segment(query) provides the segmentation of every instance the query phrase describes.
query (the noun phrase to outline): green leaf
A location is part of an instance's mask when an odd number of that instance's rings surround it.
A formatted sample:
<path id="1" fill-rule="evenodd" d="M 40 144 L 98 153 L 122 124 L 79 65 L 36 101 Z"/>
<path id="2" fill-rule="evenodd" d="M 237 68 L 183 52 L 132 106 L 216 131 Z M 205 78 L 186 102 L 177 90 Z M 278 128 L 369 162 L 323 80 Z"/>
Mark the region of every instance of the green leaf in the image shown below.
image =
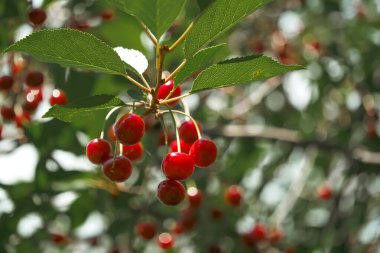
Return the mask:
<path id="1" fill-rule="evenodd" d="M 266 79 L 291 71 L 303 69 L 303 67 L 295 65 L 283 65 L 266 56 L 247 56 L 249 57 L 236 58 L 213 65 L 202 72 L 194 82 L 191 91 L 192 93 L 204 90 L 229 86 L 233 86 Z"/>
<path id="2" fill-rule="evenodd" d="M 52 117 L 56 118 L 62 121 L 70 122 L 76 117 L 82 114 L 86 114 L 90 112 L 112 108 L 116 106 L 120 106 L 125 105 L 122 100 L 118 98 L 111 95 L 98 95 L 86 98 L 69 105 L 62 106 L 58 105 L 53 106 L 42 118 Z"/>
<path id="3" fill-rule="evenodd" d="M 104 73 L 124 75 L 125 71 L 126 65 L 112 48 L 91 34 L 72 29 L 58 29 L 44 30 L 36 32 L 8 47 L 4 52 L 19 51 L 27 53 L 44 62 L 57 63 L 65 67 L 75 67 Z"/>
<path id="4" fill-rule="evenodd" d="M 184 48 L 186 60 L 190 58 L 201 48 L 218 37 L 244 18 L 265 4 L 272 0 L 217 0 L 207 8 L 186 38 Z"/>
<path id="5" fill-rule="evenodd" d="M 183 69 L 179 72 L 175 78 L 175 84 L 177 85 L 181 83 L 187 79 L 191 74 L 198 70 L 201 70 L 207 67 L 213 63 L 222 59 L 227 56 L 228 52 L 226 44 L 220 44 L 215 46 L 207 48 L 201 50 L 190 59 L 186 64 Z"/>
<path id="6" fill-rule="evenodd" d="M 159 39 L 167 30 L 180 13 L 186 1 L 186 0 L 124 0 L 107 0 L 111 3 L 122 10 L 135 17 L 147 26 L 152 33 Z"/>
<path id="7" fill-rule="evenodd" d="M 211 3 L 215 1 L 216 0 L 197 0 L 198 5 L 201 10 L 203 10 L 207 8 Z"/>

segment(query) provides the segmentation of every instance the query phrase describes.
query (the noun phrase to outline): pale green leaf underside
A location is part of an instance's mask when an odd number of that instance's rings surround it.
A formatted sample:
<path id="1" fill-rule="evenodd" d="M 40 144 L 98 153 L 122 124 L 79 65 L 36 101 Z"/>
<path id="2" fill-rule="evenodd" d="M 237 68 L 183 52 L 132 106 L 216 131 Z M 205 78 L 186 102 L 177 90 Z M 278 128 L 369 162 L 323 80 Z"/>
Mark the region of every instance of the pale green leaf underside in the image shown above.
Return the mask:
<path id="1" fill-rule="evenodd" d="M 241 20 L 265 4 L 272 0 L 217 0 L 209 6 L 201 16 L 185 40 L 184 50 L 186 59 L 190 58 L 200 49 L 236 24 Z"/>
<path id="2" fill-rule="evenodd" d="M 53 117 L 62 121 L 70 122 L 77 117 L 82 117 L 89 113 L 100 110 L 108 109 L 112 108 L 116 106 L 120 106 L 125 105 L 123 101 L 117 97 L 110 95 L 98 95 L 86 98 L 85 98 L 72 104 L 66 105 L 65 106 L 57 105 L 53 106 L 43 117 L 44 118 Z"/>
<path id="3" fill-rule="evenodd" d="M 250 82 L 263 80 L 295 70 L 303 69 L 303 67 L 295 65 L 283 65 L 266 56 L 248 56 L 250 57 L 237 58 L 229 60 L 213 65 L 202 72 L 194 82 L 191 91 L 193 93 L 204 90 L 250 83 Z"/>
<path id="4" fill-rule="evenodd" d="M 18 51 L 30 54 L 31 55 L 40 61 L 52 63 L 57 63 L 65 67 L 73 67 L 105 73 L 114 74 L 125 74 L 126 65 L 112 48 L 91 34 L 72 29 L 62 28 L 64 29 L 58 29 L 44 30 L 36 32 L 8 47 L 4 52 L 14 51 Z"/>
<path id="5" fill-rule="evenodd" d="M 209 66 L 215 62 L 219 61 L 226 57 L 228 53 L 228 48 L 227 50 L 226 44 L 220 44 L 215 46 L 206 48 L 201 50 L 197 53 L 190 59 L 188 61 L 184 67 L 177 75 L 175 78 L 175 84 L 178 85 L 187 79 L 190 75 L 196 71 L 201 70 Z"/>

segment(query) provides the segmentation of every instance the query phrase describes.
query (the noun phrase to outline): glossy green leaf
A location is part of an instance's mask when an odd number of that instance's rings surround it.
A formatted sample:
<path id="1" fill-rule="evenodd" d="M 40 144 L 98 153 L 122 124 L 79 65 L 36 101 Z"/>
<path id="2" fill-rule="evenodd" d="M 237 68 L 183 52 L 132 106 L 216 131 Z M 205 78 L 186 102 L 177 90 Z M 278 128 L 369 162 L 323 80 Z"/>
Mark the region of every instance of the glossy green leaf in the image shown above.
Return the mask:
<path id="1" fill-rule="evenodd" d="M 191 74 L 198 70 L 201 70 L 207 67 L 213 63 L 222 59 L 227 56 L 228 52 L 226 45 L 227 44 L 219 44 L 219 45 L 207 48 L 201 50 L 190 59 L 188 61 L 183 69 L 179 72 L 175 78 L 175 84 L 177 85 L 181 83 L 187 79 Z"/>
<path id="2" fill-rule="evenodd" d="M 53 117 L 63 121 L 68 122 L 72 121 L 74 118 L 94 111 L 108 109 L 112 108 L 116 106 L 120 106 L 124 105 L 123 101 L 118 98 L 111 95 L 98 95 L 82 99 L 72 104 L 63 106 L 59 105 L 54 106 L 42 117 L 46 118 L 49 117 Z"/>
<path id="3" fill-rule="evenodd" d="M 247 57 L 231 59 L 211 66 L 200 74 L 194 82 L 191 92 L 198 92 L 203 90 L 233 86 L 241 84 L 245 84 L 250 82 L 263 80 L 292 71 L 302 69 L 302 66 L 290 65 L 283 65 L 266 56 L 249 56 Z"/>
<path id="4" fill-rule="evenodd" d="M 190 58 L 205 45 L 212 41 L 250 14 L 265 4 L 272 0 L 217 0 L 209 6 L 202 15 L 186 38 L 184 48 L 186 60 Z"/>
<path id="5" fill-rule="evenodd" d="M 112 74 L 119 74 L 121 75 L 125 73 L 126 65 L 112 48 L 91 34 L 72 29 L 68 29 L 60 29 L 44 30 L 36 32 L 12 45 L 5 50 L 5 52 L 15 51 L 19 51 L 27 53 L 33 56 L 40 61 L 59 64 L 66 67 L 73 67 L 100 72 Z"/>

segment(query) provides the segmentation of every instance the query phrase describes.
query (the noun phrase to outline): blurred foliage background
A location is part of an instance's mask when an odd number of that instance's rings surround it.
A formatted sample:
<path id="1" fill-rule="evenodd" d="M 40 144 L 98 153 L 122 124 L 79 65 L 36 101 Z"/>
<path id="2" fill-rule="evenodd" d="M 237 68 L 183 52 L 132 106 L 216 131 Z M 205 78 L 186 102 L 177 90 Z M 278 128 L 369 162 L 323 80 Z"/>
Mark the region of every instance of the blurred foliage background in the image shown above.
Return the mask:
<path id="1" fill-rule="evenodd" d="M 162 252 L 155 240 L 145 241 L 136 234 L 135 227 L 139 222 L 152 221 L 157 225 L 157 231 L 175 233 L 175 245 L 171 252 L 251 252 L 380 253 L 380 161 L 378 116 L 380 107 L 380 5 L 379 1 L 351 0 L 324 1 L 320 0 L 276 0 L 254 13 L 214 43 L 229 42 L 229 57 L 264 53 L 286 64 L 301 64 L 307 69 L 259 83 L 201 93 L 185 99 L 193 115 L 201 124 L 205 133 L 216 141 L 219 149 L 218 161 L 210 168 L 197 170 L 186 186 L 196 186 L 203 194 L 202 205 L 190 212 L 187 201 L 176 208 L 164 206 L 156 199 L 156 189 L 163 176 L 159 166 L 167 148 L 159 145 L 161 126 L 153 119 L 148 119 L 150 130 L 144 138 L 145 157 L 134 165 L 133 175 L 127 182 L 117 186 L 105 179 L 99 168 L 90 164 L 85 157 L 85 146 L 89 139 L 96 138 L 102 130 L 106 111 L 83 115 L 70 124 L 54 120 L 42 120 L 40 116 L 50 108 L 47 101 L 54 87 L 64 90 L 70 102 L 94 94 L 114 94 L 130 101 L 130 85 L 120 78 L 63 68 L 56 65 L 43 64 L 25 55 L 1 55 L 0 74 L 8 74 L 18 62 L 25 69 L 36 69 L 44 72 L 46 78 L 43 90 L 44 100 L 33 115 L 33 121 L 18 126 L 3 119 L 3 131 L 0 146 L 0 252 Z M 70 27 L 92 33 L 113 47 L 120 46 L 141 51 L 154 67 L 153 47 L 135 19 L 115 9 L 104 0 L 62 0 L 26 1 L 0 0 L 0 50 L 4 49 L 18 39 L 34 30 L 28 23 L 27 14 L 31 6 L 44 8 L 48 15 L 44 28 Z M 189 0 L 180 17 L 164 36 L 169 45 L 178 38 L 190 23 L 211 1 Z M 237 207 L 228 205 L 223 196 L 230 185 L 239 185 L 243 190 L 242 204 Z M 22 111 L 19 100 L 24 94 L 23 88 L 13 91 L 16 95 L 0 93 L 0 106 L 14 105 L 16 112 Z M 267 238 L 250 243 L 243 236 L 258 224 L 265 225 Z M 171 71 L 181 62 L 183 53 L 180 47 L 165 59 L 165 69 Z M 115 13 L 110 21 L 101 17 L 106 9 Z M 183 90 L 190 89 L 191 78 L 181 85 Z M 147 76 L 154 81 L 154 68 L 149 68 Z M 282 233 L 280 240 L 273 239 L 274 230 Z M 174 229 L 179 224 L 185 224 L 182 232 Z"/>

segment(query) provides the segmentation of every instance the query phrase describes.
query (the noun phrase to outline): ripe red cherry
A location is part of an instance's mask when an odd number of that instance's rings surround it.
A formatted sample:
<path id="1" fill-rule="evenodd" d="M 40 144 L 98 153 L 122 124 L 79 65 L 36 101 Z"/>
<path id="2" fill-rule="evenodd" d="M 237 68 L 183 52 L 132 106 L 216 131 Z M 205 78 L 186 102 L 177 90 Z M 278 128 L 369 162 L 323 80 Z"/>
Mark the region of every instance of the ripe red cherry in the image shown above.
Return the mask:
<path id="1" fill-rule="evenodd" d="M 145 124 L 141 117 L 135 114 L 131 113 L 129 113 L 120 118 L 114 127 L 115 136 L 120 142 L 121 143 L 125 145 L 131 145 L 136 144 L 141 141 L 145 131 Z"/>
<path id="2" fill-rule="evenodd" d="M 191 147 L 189 154 L 193 159 L 197 167 L 207 167 L 214 163 L 216 159 L 217 153 L 217 148 L 215 144 L 212 140 L 203 138 L 196 141 L 195 141 Z"/>
<path id="3" fill-rule="evenodd" d="M 240 187 L 235 185 L 232 185 L 226 190 L 225 195 L 225 199 L 229 205 L 230 204 L 232 206 L 238 206 L 241 204 L 242 196 L 242 191 Z"/>
<path id="4" fill-rule="evenodd" d="M 258 224 L 252 229 L 251 233 L 252 237 L 256 242 L 258 241 L 262 241 L 266 239 L 267 234 L 266 227 L 262 224 Z"/>
<path id="5" fill-rule="evenodd" d="M 46 13 L 43 9 L 37 8 L 33 9 L 31 9 L 28 14 L 29 21 L 36 26 L 43 24 L 47 17 Z"/>
<path id="6" fill-rule="evenodd" d="M 193 144 L 198 138 L 198 137 L 195 125 L 193 122 L 194 121 L 189 120 L 182 123 L 179 129 L 179 134 L 182 140 L 190 144 Z M 199 124 L 197 123 L 200 130 L 201 131 Z"/>
<path id="7" fill-rule="evenodd" d="M 181 202 L 182 202 L 185 197 L 185 189 L 183 185 L 180 182 L 173 180 L 168 179 L 163 181 L 158 185 L 157 194 L 157 195 L 161 202 L 167 205 L 171 205 L 172 206 L 177 205 Z"/>
<path id="8" fill-rule="evenodd" d="M 157 99 L 162 100 L 164 100 L 174 88 L 174 82 L 173 80 L 169 80 L 169 81 L 162 85 L 160 87 L 157 93 Z M 174 91 L 170 97 L 167 99 L 177 97 L 181 95 L 181 88 L 178 86 Z M 168 105 L 173 106 L 177 104 L 178 102 L 179 101 L 174 101 L 169 103 L 168 104 Z"/>
<path id="9" fill-rule="evenodd" d="M 322 200 L 326 200 L 330 199 L 332 195 L 332 191 L 330 187 L 327 185 L 323 185 L 318 189 L 317 194 L 318 198 Z"/>
<path id="10" fill-rule="evenodd" d="M 37 87 L 41 85 L 42 85 L 43 81 L 44 81 L 44 77 L 42 73 L 43 72 L 37 71 L 32 71 L 27 74 L 25 80 L 26 85 L 30 86 L 31 87 Z"/>
<path id="11" fill-rule="evenodd" d="M 163 249 L 169 249 L 169 248 L 173 247 L 174 241 L 174 239 L 172 235 L 168 233 L 161 233 L 158 237 L 157 242 L 159 246 Z"/>
<path id="12" fill-rule="evenodd" d="M 104 139 L 94 139 L 89 142 L 86 149 L 86 153 L 88 158 L 92 163 L 97 164 L 102 164 L 108 160 L 111 156 L 111 148 L 112 150 L 110 143 Z"/>
<path id="13" fill-rule="evenodd" d="M 52 96 L 51 96 L 49 101 L 52 106 L 56 105 L 56 104 L 60 105 L 64 105 L 67 104 L 67 100 L 65 92 L 61 90 L 56 89 L 52 91 Z"/>
<path id="14" fill-rule="evenodd" d="M 128 145 L 123 145 L 123 155 L 129 159 L 133 161 L 138 160 L 142 157 L 144 150 L 144 149 L 141 143 L 136 143 L 138 144 Z"/>
<path id="15" fill-rule="evenodd" d="M 113 19 L 114 15 L 114 11 L 110 9 L 106 9 L 108 10 L 104 10 L 100 13 L 102 14 L 100 15 L 103 20 L 107 20 L 108 21 Z"/>
<path id="16" fill-rule="evenodd" d="M 13 86 L 14 80 L 12 76 L 5 75 L 0 77 L 0 90 L 8 90 Z"/>
<path id="17" fill-rule="evenodd" d="M 126 157 L 122 156 L 116 156 L 118 157 L 108 159 L 103 165 L 103 171 L 105 175 L 106 176 L 111 180 L 117 182 L 122 182 L 128 179 L 130 176 L 132 172 L 132 165 L 130 161 Z"/>
<path id="18" fill-rule="evenodd" d="M 191 146 L 191 145 L 187 143 L 182 140 L 180 140 L 180 142 L 181 152 L 184 153 L 188 154 L 190 150 Z M 175 140 L 173 140 L 170 145 L 170 152 L 178 152 L 178 148 L 177 141 Z"/>
<path id="19" fill-rule="evenodd" d="M 191 187 L 187 189 L 187 194 L 189 202 L 192 207 L 198 207 L 200 206 L 202 202 L 202 198 L 203 198 L 201 193 L 198 189 L 194 187 Z"/>
<path id="20" fill-rule="evenodd" d="M 186 179 L 192 175 L 194 170 L 194 162 L 190 156 L 188 154 L 176 152 L 171 152 L 173 153 L 170 153 L 163 159 L 162 164 L 162 168 L 163 172 L 168 179 L 178 180 L 182 180 Z"/>
<path id="21" fill-rule="evenodd" d="M 3 106 L 0 111 L 1 115 L 2 116 L 4 120 L 12 120 L 14 119 L 16 115 L 14 109 L 11 107 L 9 107 Z"/>
<path id="22" fill-rule="evenodd" d="M 156 232 L 156 225 L 150 222 L 142 222 L 144 223 L 140 223 L 136 226 L 136 230 L 139 235 L 146 240 L 150 240 L 151 239 L 155 236 Z"/>
<path id="23" fill-rule="evenodd" d="M 31 112 L 35 110 L 43 99 L 42 95 L 42 91 L 40 88 L 34 89 L 27 88 L 26 90 L 25 88 L 25 100 L 23 105 L 23 109 L 26 111 Z"/>

